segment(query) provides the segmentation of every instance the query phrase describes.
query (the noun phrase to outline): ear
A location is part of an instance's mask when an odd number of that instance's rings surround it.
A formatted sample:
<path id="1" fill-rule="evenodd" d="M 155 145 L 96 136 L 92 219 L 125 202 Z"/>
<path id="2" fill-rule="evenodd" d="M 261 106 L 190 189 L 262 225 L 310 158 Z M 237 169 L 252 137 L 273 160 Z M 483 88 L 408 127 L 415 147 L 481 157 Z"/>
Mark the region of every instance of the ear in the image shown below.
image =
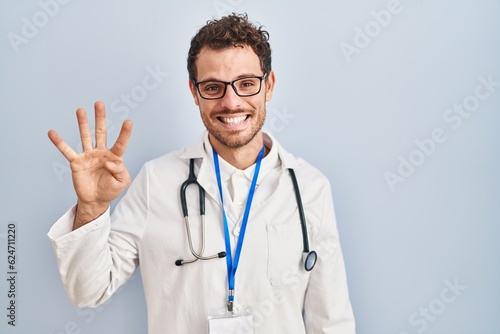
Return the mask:
<path id="1" fill-rule="evenodd" d="M 266 101 L 270 101 L 272 97 L 273 90 L 275 82 L 275 76 L 274 71 L 271 71 L 264 82 L 266 86 L 266 97 L 265 95 Z"/>
<path id="2" fill-rule="evenodd" d="M 188 80 L 190 90 L 192 95 L 194 99 L 195 104 L 198 106 L 199 106 L 199 99 L 197 90 L 192 80 Z"/>

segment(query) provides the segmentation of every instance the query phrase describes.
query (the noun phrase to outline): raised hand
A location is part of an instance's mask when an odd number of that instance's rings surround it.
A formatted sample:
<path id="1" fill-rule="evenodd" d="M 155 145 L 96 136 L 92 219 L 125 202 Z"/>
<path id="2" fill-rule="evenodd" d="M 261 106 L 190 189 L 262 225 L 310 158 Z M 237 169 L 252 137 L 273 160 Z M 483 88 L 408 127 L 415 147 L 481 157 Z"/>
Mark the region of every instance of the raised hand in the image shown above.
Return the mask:
<path id="1" fill-rule="evenodd" d="M 122 158 L 126 150 L 132 129 L 132 122 L 128 120 L 124 121 L 117 139 L 113 146 L 108 150 L 106 146 L 107 136 L 105 107 L 103 102 L 96 102 L 94 106 L 95 112 L 95 148 L 92 142 L 92 137 L 85 110 L 81 107 L 76 111 L 83 151 L 78 154 L 52 129 L 47 133 L 52 142 L 70 163 L 74 188 L 78 199 L 77 211 L 73 229 L 78 228 L 95 219 L 107 210 L 111 202 L 119 196 L 130 184 L 130 176 L 123 162 Z"/>

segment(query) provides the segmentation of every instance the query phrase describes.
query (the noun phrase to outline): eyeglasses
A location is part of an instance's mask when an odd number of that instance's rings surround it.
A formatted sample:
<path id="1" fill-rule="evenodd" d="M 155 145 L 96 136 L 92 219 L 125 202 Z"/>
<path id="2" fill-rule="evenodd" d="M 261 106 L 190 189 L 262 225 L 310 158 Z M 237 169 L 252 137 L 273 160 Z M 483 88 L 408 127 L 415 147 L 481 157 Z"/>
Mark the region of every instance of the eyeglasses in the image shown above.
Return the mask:
<path id="1" fill-rule="evenodd" d="M 211 80 L 199 82 L 197 83 L 193 81 L 193 83 L 196 87 L 200 95 L 203 99 L 212 100 L 219 99 L 225 96 L 228 85 L 231 85 L 236 94 L 241 97 L 247 97 L 257 95 L 261 91 L 262 81 L 266 78 L 267 73 L 262 76 L 251 76 L 242 78 L 228 82 L 223 81 Z"/>

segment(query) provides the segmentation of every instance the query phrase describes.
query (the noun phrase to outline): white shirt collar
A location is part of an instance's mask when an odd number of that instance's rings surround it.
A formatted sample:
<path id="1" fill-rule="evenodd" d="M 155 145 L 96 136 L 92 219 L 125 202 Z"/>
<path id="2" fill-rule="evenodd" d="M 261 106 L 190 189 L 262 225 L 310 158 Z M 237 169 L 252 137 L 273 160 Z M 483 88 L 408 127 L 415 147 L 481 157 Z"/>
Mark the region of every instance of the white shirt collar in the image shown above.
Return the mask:
<path id="1" fill-rule="evenodd" d="M 273 144 L 273 140 L 271 137 L 264 133 L 264 146 L 269 149 L 269 153 L 264 157 L 261 164 L 261 168 L 259 174 L 259 179 L 257 183 L 266 176 L 269 172 L 275 168 L 279 167 L 281 163 L 278 153 L 278 148 Z M 248 180 L 252 180 L 255 167 L 255 164 L 249 167 L 244 170 L 240 170 L 229 163 L 219 156 L 219 159 L 221 171 L 221 177 L 222 181 L 226 181 L 230 178 L 236 173 L 242 173 L 246 176 Z M 204 137 L 204 149 L 206 156 L 213 157 L 212 146 L 208 137 L 208 131 Z"/>

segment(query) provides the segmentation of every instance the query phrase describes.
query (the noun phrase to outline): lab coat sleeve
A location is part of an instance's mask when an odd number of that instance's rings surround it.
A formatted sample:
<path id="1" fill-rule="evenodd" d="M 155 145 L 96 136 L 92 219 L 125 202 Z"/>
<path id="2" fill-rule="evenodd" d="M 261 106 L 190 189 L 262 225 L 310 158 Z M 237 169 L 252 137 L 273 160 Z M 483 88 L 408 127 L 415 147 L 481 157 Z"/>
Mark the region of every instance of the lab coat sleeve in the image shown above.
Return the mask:
<path id="1" fill-rule="evenodd" d="M 147 167 L 143 167 L 123 198 L 118 204 L 111 218 L 109 210 L 95 220 L 74 231 L 70 230 L 75 216 L 75 206 L 71 209 L 54 224 L 47 235 L 52 243 L 62 282 L 71 302 L 77 307 L 96 307 L 104 302 L 124 283 L 129 279 L 139 264 L 138 251 L 148 212 Z"/>
<path id="2" fill-rule="evenodd" d="M 312 334 L 326 333 L 337 334 L 355 334 L 355 322 L 349 297 L 345 268 L 335 217 L 330 187 L 328 183 L 324 190 L 323 214 L 319 231 L 315 235 L 313 246 L 318 255 L 318 259 L 315 267 L 311 272 L 305 299 L 304 314 L 307 333 Z"/>

